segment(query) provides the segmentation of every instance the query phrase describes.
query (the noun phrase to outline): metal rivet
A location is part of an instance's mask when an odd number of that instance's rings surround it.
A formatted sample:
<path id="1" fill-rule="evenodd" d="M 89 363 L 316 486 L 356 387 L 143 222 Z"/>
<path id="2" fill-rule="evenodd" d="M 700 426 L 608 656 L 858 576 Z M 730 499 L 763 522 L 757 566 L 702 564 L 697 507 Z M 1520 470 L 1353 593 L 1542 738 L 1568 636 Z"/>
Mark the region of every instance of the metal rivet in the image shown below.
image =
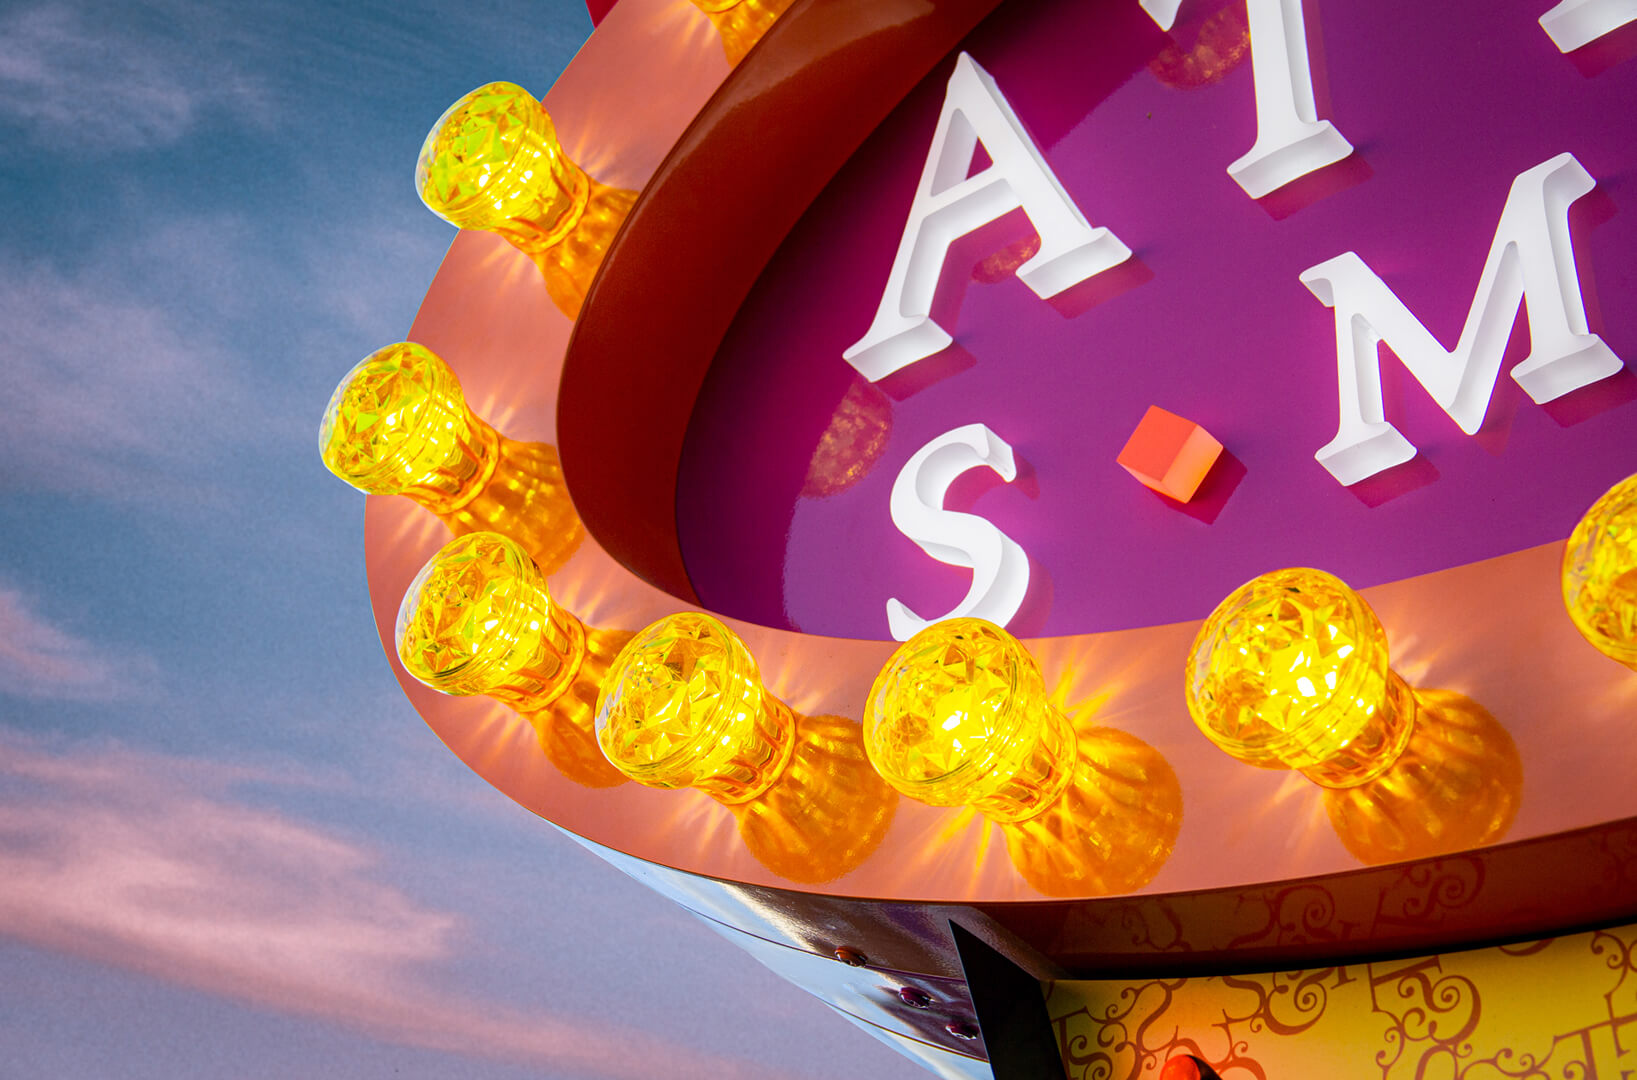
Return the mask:
<path id="1" fill-rule="evenodd" d="M 905 986 L 898 991 L 899 998 L 907 1006 L 917 1009 L 925 1009 L 930 1007 L 932 1003 L 932 998 L 927 992 L 919 988 L 911 986 Z"/>
<path id="2" fill-rule="evenodd" d="M 837 960 L 852 967 L 862 967 L 868 963 L 868 959 L 863 952 L 844 946 L 834 949 L 834 955 Z"/>
<path id="3" fill-rule="evenodd" d="M 946 1024 L 945 1029 L 950 1035 L 958 1039 L 970 1041 L 978 1038 L 980 1034 L 978 1027 L 973 1023 L 956 1021 Z"/>

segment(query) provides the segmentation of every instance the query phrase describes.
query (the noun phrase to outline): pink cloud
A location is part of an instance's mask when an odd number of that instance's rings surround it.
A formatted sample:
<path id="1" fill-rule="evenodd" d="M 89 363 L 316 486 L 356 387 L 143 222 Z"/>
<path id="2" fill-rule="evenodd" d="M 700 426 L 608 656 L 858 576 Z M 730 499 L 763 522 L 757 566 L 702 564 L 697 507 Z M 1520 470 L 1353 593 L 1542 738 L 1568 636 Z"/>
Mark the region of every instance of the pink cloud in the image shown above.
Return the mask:
<path id="1" fill-rule="evenodd" d="M 378 857 L 358 844 L 270 810 L 234 802 L 225 791 L 251 775 L 244 769 L 109 749 L 54 750 L 0 733 L 0 934 L 285 1012 L 319 1017 L 400 1044 L 562 1068 L 611 1077 L 770 1078 L 769 1070 L 664 1042 L 636 1028 L 462 998 L 437 989 L 438 966 L 461 950 L 470 932 L 456 915 L 427 907 L 376 876 Z"/>
<path id="2" fill-rule="evenodd" d="M 32 611 L 23 593 L 0 582 L 0 683 L 10 693 L 35 699 L 103 702 L 126 699 L 148 692 L 156 682 L 158 670 L 152 658 L 135 653 L 103 648 L 59 628 Z"/>

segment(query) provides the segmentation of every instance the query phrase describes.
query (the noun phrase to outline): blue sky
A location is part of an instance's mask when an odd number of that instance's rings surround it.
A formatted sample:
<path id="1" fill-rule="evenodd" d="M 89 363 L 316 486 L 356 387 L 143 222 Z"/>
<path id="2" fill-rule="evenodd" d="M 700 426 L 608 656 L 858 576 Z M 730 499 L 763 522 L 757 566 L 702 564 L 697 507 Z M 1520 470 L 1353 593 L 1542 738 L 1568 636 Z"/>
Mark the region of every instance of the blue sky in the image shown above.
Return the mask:
<path id="1" fill-rule="evenodd" d="M 404 700 L 382 658 L 367 604 L 362 557 L 362 498 L 321 469 L 316 424 L 335 381 L 361 356 L 405 333 L 453 231 L 419 206 L 410 177 L 424 130 L 461 92 L 498 77 L 544 91 L 591 29 L 581 0 L 234 4 L 13 0 L 0 6 L 0 199 L 0 714 L 0 1078 L 173 1077 L 913 1077 L 923 1073 L 506 800 L 444 750 Z"/>

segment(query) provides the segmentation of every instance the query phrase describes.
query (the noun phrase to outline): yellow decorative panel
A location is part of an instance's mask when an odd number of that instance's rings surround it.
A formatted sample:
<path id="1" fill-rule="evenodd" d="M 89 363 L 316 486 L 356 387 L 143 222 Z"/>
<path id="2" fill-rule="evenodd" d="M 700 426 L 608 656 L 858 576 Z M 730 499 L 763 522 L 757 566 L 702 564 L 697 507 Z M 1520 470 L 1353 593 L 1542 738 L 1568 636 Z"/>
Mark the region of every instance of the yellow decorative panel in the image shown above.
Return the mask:
<path id="1" fill-rule="evenodd" d="M 1048 988 L 1047 1002 L 1070 1080 L 1137 1080 L 1160 1077 L 1168 1062 L 1192 1056 L 1225 1080 L 1627 1080 L 1637 1075 L 1637 928 L 1631 926 L 1515 945 L 1292 972 L 1134 980 L 1059 981 Z"/>

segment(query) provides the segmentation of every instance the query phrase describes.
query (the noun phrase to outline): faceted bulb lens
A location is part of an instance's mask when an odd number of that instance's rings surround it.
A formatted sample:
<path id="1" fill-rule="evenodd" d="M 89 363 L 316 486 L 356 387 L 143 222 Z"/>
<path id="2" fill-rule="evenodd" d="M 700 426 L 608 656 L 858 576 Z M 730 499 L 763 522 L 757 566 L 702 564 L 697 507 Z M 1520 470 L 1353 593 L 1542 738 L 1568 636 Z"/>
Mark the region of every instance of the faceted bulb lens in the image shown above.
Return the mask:
<path id="1" fill-rule="evenodd" d="M 738 636 L 721 622 L 701 613 L 682 613 L 662 619 L 640 632 L 611 664 L 598 703 L 596 722 L 599 743 L 608 759 L 630 778 L 654 787 L 698 787 L 725 801 L 741 801 L 767 788 L 789 757 L 794 725 L 788 708 L 764 691 L 756 664 Z"/>
<path id="2" fill-rule="evenodd" d="M 488 693 L 523 669 L 537 666 L 540 656 L 556 654 L 550 601 L 537 568 L 514 542 L 493 533 L 474 533 L 447 544 L 421 571 L 406 593 L 395 627 L 399 656 L 409 673 L 424 683 L 451 694 Z"/>
<path id="3" fill-rule="evenodd" d="M 1004 818 L 1035 804 L 1034 776 L 1051 788 L 1067 778 L 1064 763 L 1055 759 L 1073 751 L 1060 746 L 1065 727 L 1047 703 L 1039 668 L 1019 643 L 1002 629 L 979 619 L 951 619 L 929 626 L 898 649 L 873 684 L 864 721 L 865 744 L 872 764 L 891 785 L 912 798 L 935 805 L 979 805 L 1029 777 L 1026 791 L 1011 792 L 1000 804 L 979 807 Z"/>
<path id="4" fill-rule="evenodd" d="M 1386 698 L 1388 673 L 1385 633 L 1363 599 L 1336 577 L 1314 569 L 1290 569 L 1263 575 L 1244 585 L 1221 603 L 1200 631 L 1188 661 L 1187 701 L 1196 723 L 1211 740 L 1237 759 L 1266 767 L 1306 768 L 1333 758 L 1359 736 Z"/>

